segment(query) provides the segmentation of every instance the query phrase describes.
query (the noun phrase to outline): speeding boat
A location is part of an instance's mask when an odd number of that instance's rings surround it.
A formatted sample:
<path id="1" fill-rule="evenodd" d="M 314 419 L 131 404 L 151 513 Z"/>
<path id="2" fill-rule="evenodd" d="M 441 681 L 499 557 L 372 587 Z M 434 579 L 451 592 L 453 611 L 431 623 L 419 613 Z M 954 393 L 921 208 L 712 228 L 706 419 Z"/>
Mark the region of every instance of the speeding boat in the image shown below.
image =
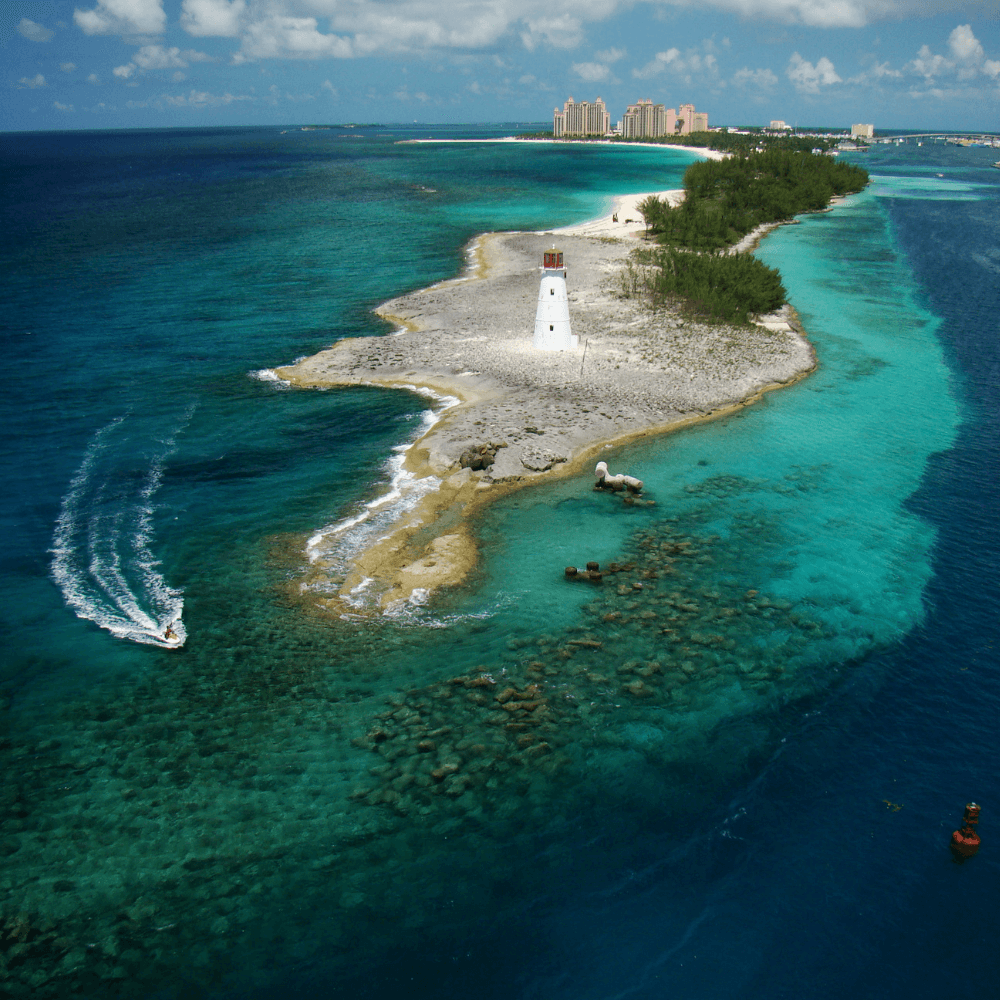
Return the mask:
<path id="1" fill-rule="evenodd" d="M 164 645 L 170 648 L 177 648 L 183 645 L 183 640 L 173 628 L 173 622 L 165 630 L 162 641 Z"/>

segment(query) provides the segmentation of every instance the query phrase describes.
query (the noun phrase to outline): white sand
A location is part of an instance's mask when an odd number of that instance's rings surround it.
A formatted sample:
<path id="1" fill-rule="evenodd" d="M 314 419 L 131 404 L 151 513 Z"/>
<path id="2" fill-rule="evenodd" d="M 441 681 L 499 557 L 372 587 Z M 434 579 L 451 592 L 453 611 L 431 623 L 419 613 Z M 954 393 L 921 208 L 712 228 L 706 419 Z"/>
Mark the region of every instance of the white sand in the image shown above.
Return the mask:
<path id="1" fill-rule="evenodd" d="M 615 198 L 610 212 L 596 219 L 547 231 L 559 234 L 620 238 L 625 237 L 639 237 L 645 234 L 645 226 L 638 207 L 651 193 L 643 193 L 622 195 Z M 652 193 L 656 197 L 666 201 L 674 208 L 684 199 L 685 193 L 682 188 Z M 613 221 L 616 215 L 618 222 Z"/>

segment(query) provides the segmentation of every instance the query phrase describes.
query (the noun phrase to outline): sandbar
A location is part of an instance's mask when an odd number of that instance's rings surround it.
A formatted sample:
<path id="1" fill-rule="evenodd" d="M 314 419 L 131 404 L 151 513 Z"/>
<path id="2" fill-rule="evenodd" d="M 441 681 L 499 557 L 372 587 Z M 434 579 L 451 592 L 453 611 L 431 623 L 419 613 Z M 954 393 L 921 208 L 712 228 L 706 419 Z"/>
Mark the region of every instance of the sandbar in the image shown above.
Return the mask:
<path id="1" fill-rule="evenodd" d="M 394 334 L 341 340 L 330 348 L 275 373 L 300 388 L 364 385 L 429 392 L 451 401 L 438 420 L 405 452 L 402 475 L 421 486 L 419 498 L 344 563 L 320 532 L 311 540 L 310 571 L 302 589 L 333 612 L 354 612 L 424 602 L 435 589 L 460 583 L 476 565 L 477 547 L 469 525 L 470 515 L 497 496 L 552 475 L 580 475 L 580 490 L 591 490 L 594 456 L 608 444 L 672 431 L 696 421 L 714 418 L 752 402 L 771 389 L 795 382 L 815 368 L 816 358 L 789 305 L 750 328 L 702 324 L 669 309 L 653 310 L 639 298 L 623 296 L 622 272 L 644 229 L 625 223 L 644 194 L 616 199 L 617 224 L 610 214 L 594 222 L 543 232 L 510 232 L 481 235 L 468 249 L 469 266 L 460 277 L 386 301 L 375 311 L 396 328 Z M 565 254 L 571 324 L 581 346 L 571 352 L 538 352 L 531 347 L 542 253 L 555 243 Z M 462 454 L 480 445 L 497 445 L 493 466 L 478 472 L 460 466 Z M 673 201 L 681 192 L 658 192 Z"/>

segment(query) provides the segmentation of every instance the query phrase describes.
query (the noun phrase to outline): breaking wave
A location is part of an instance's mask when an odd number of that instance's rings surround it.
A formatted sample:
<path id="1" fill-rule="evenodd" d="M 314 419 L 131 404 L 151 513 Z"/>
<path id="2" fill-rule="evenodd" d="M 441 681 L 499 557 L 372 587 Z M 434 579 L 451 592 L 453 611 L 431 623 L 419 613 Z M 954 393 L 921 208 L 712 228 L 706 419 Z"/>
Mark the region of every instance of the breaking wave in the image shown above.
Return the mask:
<path id="1" fill-rule="evenodd" d="M 420 425 L 410 442 L 393 448 L 393 454 L 387 462 L 388 490 L 365 504 L 359 512 L 318 530 L 307 540 L 306 555 L 311 565 L 323 567 L 323 579 L 303 585 L 303 590 L 319 593 L 337 592 L 340 582 L 347 574 L 353 560 L 366 548 L 388 532 L 400 517 L 419 503 L 422 498 L 439 487 L 441 480 L 435 476 L 418 478 L 404 468 L 407 451 L 440 419 L 443 412 L 461 402 L 457 397 L 440 395 L 425 387 L 403 386 L 411 391 L 433 401 L 437 408 L 425 411 Z M 360 608 L 368 606 L 378 598 L 369 588 L 370 580 L 365 580 L 347 595 L 341 595 L 346 604 Z"/>

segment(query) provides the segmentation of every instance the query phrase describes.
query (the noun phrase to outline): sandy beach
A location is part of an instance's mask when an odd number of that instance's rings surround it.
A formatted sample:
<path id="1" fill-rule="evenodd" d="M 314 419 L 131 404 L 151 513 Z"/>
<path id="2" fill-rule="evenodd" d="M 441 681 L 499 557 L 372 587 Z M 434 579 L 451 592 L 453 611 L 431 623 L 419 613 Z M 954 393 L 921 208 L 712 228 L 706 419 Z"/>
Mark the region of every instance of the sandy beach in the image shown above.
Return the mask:
<path id="1" fill-rule="evenodd" d="M 513 136 L 492 139 L 422 138 L 399 140 L 397 144 L 416 144 L 467 143 L 483 144 L 498 143 L 543 144 L 558 143 L 564 145 L 625 145 L 629 148 L 654 148 L 695 153 L 707 159 L 726 159 L 731 154 L 707 147 L 696 147 L 688 145 L 629 141 L 625 144 L 614 143 L 610 140 L 590 139 L 521 138 Z"/>
<path id="2" fill-rule="evenodd" d="M 789 306 L 750 329 L 700 324 L 668 310 L 652 311 L 637 299 L 623 297 L 621 271 L 644 229 L 635 207 L 648 193 L 619 197 L 612 212 L 598 220 L 547 232 L 486 234 L 473 243 L 465 275 L 388 301 L 376 312 L 397 328 L 394 335 L 346 339 L 297 364 L 276 370 L 277 376 L 305 389 L 363 384 L 428 392 L 450 399 L 452 405 L 405 453 L 399 479 L 421 487 L 399 517 L 344 560 L 339 526 L 310 539 L 310 574 L 302 587 L 333 612 L 424 601 L 437 587 L 458 584 L 476 564 L 476 543 L 468 528 L 469 515 L 501 494 L 549 475 L 580 475 L 580 490 L 592 489 L 594 457 L 610 443 L 675 430 L 690 423 L 718 416 L 755 400 L 767 390 L 796 381 L 815 367 L 814 355 Z M 571 322 L 580 347 L 566 352 L 535 352 L 532 339 L 542 253 L 555 243 L 565 254 Z M 485 447 L 496 457 L 488 469 L 473 471 L 460 465 L 464 452 Z M 675 202 L 683 192 L 657 192 Z"/>

